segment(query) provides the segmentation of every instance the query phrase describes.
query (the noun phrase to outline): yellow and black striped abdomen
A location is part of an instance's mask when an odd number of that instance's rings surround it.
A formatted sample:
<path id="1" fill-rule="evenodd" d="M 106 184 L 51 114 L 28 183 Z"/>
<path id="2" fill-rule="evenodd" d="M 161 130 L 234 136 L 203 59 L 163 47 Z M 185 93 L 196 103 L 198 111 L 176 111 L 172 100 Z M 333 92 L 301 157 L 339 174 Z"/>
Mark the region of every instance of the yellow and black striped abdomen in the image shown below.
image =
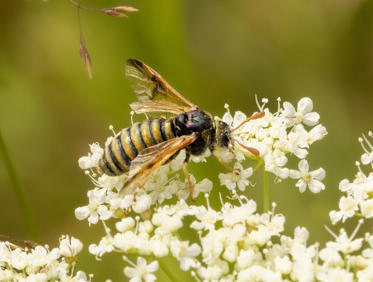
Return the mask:
<path id="1" fill-rule="evenodd" d="M 166 141 L 175 137 L 175 131 L 173 123 L 175 119 L 171 118 L 172 119 L 155 119 L 151 121 L 149 120 L 133 124 L 131 127 L 123 129 L 120 133 L 116 135 L 110 143 L 105 148 L 103 157 L 99 160 L 99 171 L 108 175 L 117 176 L 122 174 L 128 171 L 132 160 L 146 148 Z"/>

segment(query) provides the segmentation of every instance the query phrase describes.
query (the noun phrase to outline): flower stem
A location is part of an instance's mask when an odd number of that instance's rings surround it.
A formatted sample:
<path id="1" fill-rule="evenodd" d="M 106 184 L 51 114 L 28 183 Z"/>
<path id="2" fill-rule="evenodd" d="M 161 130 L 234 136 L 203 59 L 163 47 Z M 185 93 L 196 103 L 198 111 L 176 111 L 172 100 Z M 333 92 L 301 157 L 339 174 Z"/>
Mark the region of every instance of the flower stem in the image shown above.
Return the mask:
<path id="1" fill-rule="evenodd" d="M 9 176 L 13 190 L 16 196 L 18 202 L 22 211 L 29 235 L 31 239 L 37 241 L 39 237 L 39 234 L 35 219 L 31 210 L 30 205 L 26 197 L 24 189 L 20 183 L 18 178 L 7 148 L 4 140 L 2 136 L 0 130 L 0 154 L 2 155 L 4 164 Z"/>
<path id="2" fill-rule="evenodd" d="M 255 167 L 254 166 L 253 173 L 254 173 L 263 163 L 262 159 L 261 161 L 260 159 Z"/>
<path id="3" fill-rule="evenodd" d="M 270 201 L 269 188 L 268 173 L 269 172 L 265 171 L 265 167 L 263 167 L 263 211 L 265 212 L 269 211 L 269 206 Z"/>

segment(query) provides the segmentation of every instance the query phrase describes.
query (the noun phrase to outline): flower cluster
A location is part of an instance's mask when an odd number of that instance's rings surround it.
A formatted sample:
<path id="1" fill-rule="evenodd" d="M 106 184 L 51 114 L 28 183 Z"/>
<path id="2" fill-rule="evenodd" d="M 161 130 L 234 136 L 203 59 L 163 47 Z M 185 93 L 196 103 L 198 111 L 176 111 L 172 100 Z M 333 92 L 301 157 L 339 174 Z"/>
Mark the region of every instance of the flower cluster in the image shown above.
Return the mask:
<path id="1" fill-rule="evenodd" d="M 73 266 L 75 265 L 76 257 L 83 247 L 82 243 L 76 238 L 63 235 L 60 239 L 60 244 L 58 248 L 53 248 L 51 251 L 48 246 L 35 245 L 30 248 L 23 248 L 10 242 L 4 241 L 0 241 L 0 281 L 70 281 L 83 282 L 91 280 L 91 276 L 87 276 L 83 271 L 78 271 L 74 274 Z"/>
<path id="2" fill-rule="evenodd" d="M 367 167 L 368 173 L 364 173 L 362 168 L 360 162 L 356 162 L 358 170 L 356 174 L 355 179 L 351 182 L 346 179 L 342 180 L 339 185 L 339 190 L 346 194 L 340 198 L 338 211 L 334 210 L 330 212 L 330 217 L 333 224 L 334 224 L 340 221 L 344 222 L 348 219 L 356 215 L 366 218 L 373 218 L 373 147 L 369 139 L 363 134 L 363 137 L 358 139 L 364 151 L 364 152 L 361 156 L 361 163 Z M 368 135 L 371 139 L 373 137 L 373 133 L 369 131 Z"/>
<path id="3" fill-rule="evenodd" d="M 207 207 L 203 206 L 187 205 L 183 199 L 172 205 L 165 205 L 155 210 L 150 219 L 141 220 L 137 218 L 125 217 L 115 225 L 116 233 L 112 235 L 110 229 L 106 227 L 106 235 L 99 243 L 90 245 L 90 252 L 98 257 L 113 251 L 126 254 L 135 253 L 139 255 L 136 265 L 126 257 L 123 259 L 131 265 L 124 268 L 124 274 L 132 281 L 153 281 L 157 278 L 154 274 L 159 268 L 159 262 L 165 257 L 170 256 L 177 260 L 181 270 L 190 272 L 197 281 L 332 281 L 354 281 L 356 276 L 361 281 L 370 281 L 373 277 L 373 235 L 366 234 L 364 238 L 353 239 L 359 229 L 361 222 L 349 238 L 342 228 L 338 236 L 333 234 L 335 240 L 327 243 L 325 248 L 320 249 L 318 243 L 307 245 L 309 234 L 305 228 L 297 227 L 293 237 L 283 235 L 285 218 L 282 214 L 275 214 L 274 209 L 270 212 L 260 214 L 256 212 L 256 203 L 242 196 L 237 196 L 237 203 L 222 202 L 221 210 L 215 210 L 211 208 L 206 193 Z M 194 218 L 189 227 L 200 239 L 196 242 L 192 242 L 182 239 L 182 229 L 188 217 Z M 156 259 L 148 264 L 144 256 Z M 362 249 L 364 241 L 368 244 L 368 248 Z M 358 250 L 362 254 L 355 254 Z"/>
<path id="4" fill-rule="evenodd" d="M 296 185 L 300 192 L 304 192 L 308 186 L 311 192 L 317 193 L 325 188 L 322 182 L 325 176 L 325 171 L 321 168 L 314 171 L 309 171 L 308 163 L 306 159 L 310 146 L 315 142 L 322 139 L 327 133 L 326 128 L 318 123 L 320 117 L 318 113 L 312 112 L 313 106 L 313 101 L 309 98 L 303 98 L 298 102 L 297 109 L 289 102 L 284 102 L 281 106 L 281 100 L 278 99 L 278 111 L 272 114 L 266 106 L 268 99 L 263 99 L 261 104 L 257 101 L 258 107 L 260 111 L 265 113 L 264 117 L 244 122 L 249 118 L 243 113 L 238 111 L 232 116 L 227 105 L 227 110 L 222 119 L 225 122 L 230 125 L 233 130 L 234 148 L 236 162 L 242 162 L 245 158 L 245 154 L 249 158 L 253 158 L 264 164 L 265 170 L 272 173 L 280 180 L 288 178 L 299 179 Z M 238 177 L 233 174 L 220 174 L 219 176 L 221 183 L 230 189 L 235 188 L 237 182 L 238 189 L 242 190 L 244 178 L 251 176 L 250 170 Z M 286 167 L 289 155 L 297 157 L 299 160 L 298 170 Z M 259 158 L 249 153 L 244 147 L 254 148 L 259 151 Z M 307 126 L 311 130 L 306 130 Z"/>
<path id="5" fill-rule="evenodd" d="M 327 133 L 326 128 L 319 124 L 319 114 L 312 112 L 313 104 L 310 98 L 303 98 L 299 102 L 296 110 L 289 102 L 282 103 L 278 98 L 278 111 L 272 114 L 266 106 L 268 99 L 263 99 L 261 105 L 257 102 L 260 114 L 251 119 L 241 112 L 235 112 L 232 116 L 227 105 L 227 111 L 221 119 L 232 128 L 232 146 L 226 150 L 218 147 L 213 153 L 226 163 L 233 162 L 233 172 L 219 175 L 220 183 L 231 191 L 232 197 L 222 200 L 220 210 L 211 208 L 208 198 L 213 186 L 212 182 L 206 178 L 199 182 L 190 174 L 191 180 L 194 184 L 194 199 L 202 192 L 207 198 L 206 205 L 188 205 L 189 192 L 187 179 L 182 177 L 179 172 L 185 158 L 185 152 L 181 151 L 175 159 L 157 169 L 142 188 L 122 197 L 118 193 L 128 178 L 127 174 L 116 177 L 101 175 L 97 178 L 94 171 L 104 151 L 98 144 L 91 145 L 91 154 L 79 159 L 80 166 L 92 180 L 95 186 L 88 194 L 89 203 L 75 210 L 76 217 L 80 220 L 88 219 L 89 224 L 103 223 L 105 232 L 100 241 L 89 246 L 90 253 L 100 258 L 106 253 L 117 252 L 122 253 L 124 261 L 130 265 L 124 268 L 124 274 L 133 281 L 154 281 L 157 277 L 153 274 L 165 265 L 160 262 L 166 257 L 172 257 L 178 261 L 181 270 L 190 272 L 197 281 L 250 281 L 254 280 L 273 281 L 280 281 L 284 279 L 310 281 L 317 278 L 322 269 L 318 262 L 318 245 L 306 246 L 308 232 L 303 228 L 297 227 L 294 238 L 283 236 L 285 217 L 272 211 L 261 214 L 256 211 L 256 203 L 239 194 L 251 185 L 250 178 L 258 167 L 262 166 L 265 171 L 273 173 L 278 181 L 287 178 L 297 179 L 296 187 L 302 192 L 308 187 L 310 191 L 317 193 L 324 189 L 323 181 L 326 172 L 321 168 L 310 171 L 306 158 L 311 144 L 323 138 Z M 193 241 L 183 238 L 181 230 L 192 219 L 189 230 L 195 233 Z M 299 159 L 298 169 L 287 167 L 288 159 L 293 155 Z M 137 263 L 130 260 L 126 254 L 138 254 Z M 191 159 L 196 162 L 202 161 L 212 152 L 207 152 L 204 156 Z M 257 161 L 256 168 L 248 166 L 246 160 Z M 106 145 L 110 143 L 113 137 L 106 140 Z"/>
<path id="6" fill-rule="evenodd" d="M 243 113 L 238 111 L 231 115 L 228 106 L 226 106 L 227 111 L 221 119 L 232 128 L 232 148 L 225 150 L 221 148 L 216 148 L 215 154 L 226 163 L 234 161 L 234 172 L 218 174 L 221 184 L 232 190 L 238 189 L 242 191 L 251 183 L 248 179 L 252 176 L 255 169 L 251 167 L 243 169 L 243 161 L 248 158 L 257 161 L 257 167 L 263 165 L 265 170 L 276 175 L 278 180 L 285 179 L 289 177 L 298 180 L 296 184 L 300 192 L 304 192 L 308 186 L 311 192 L 317 193 L 324 189 L 324 185 L 321 181 L 325 178 L 325 171 L 321 168 L 310 172 L 306 158 L 310 145 L 324 137 L 327 133 L 325 127 L 319 124 L 319 113 L 312 112 L 313 104 L 310 98 L 302 98 L 298 104 L 297 111 L 288 101 L 281 104 L 278 98 L 278 111 L 272 114 L 266 106 L 268 100 L 264 98 L 261 105 L 257 102 L 259 111 L 263 113 L 262 117 L 247 122 L 247 116 Z M 88 192 L 89 204 L 75 210 L 76 217 L 80 220 L 87 219 L 90 224 L 95 224 L 100 220 L 105 221 L 113 217 L 123 216 L 123 211 L 133 211 L 139 214 L 146 212 L 155 204 L 160 204 L 174 196 L 179 199 L 185 199 L 189 198 L 188 181 L 180 176 L 180 169 L 185 159 L 185 153 L 183 149 L 174 160 L 156 170 L 143 188 L 136 190 L 136 198 L 133 193 L 120 198 L 117 194 L 129 176 L 127 174 L 117 177 L 111 177 L 104 174 L 96 178 L 95 169 L 105 150 L 96 143 L 90 145 L 91 153 L 79 159 L 79 165 L 91 178 L 96 187 Z M 212 182 L 206 178 L 198 183 L 192 174 L 190 178 L 194 186 L 194 199 L 201 193 L 209 193 L 212 188 Z M 286 167 L 289 155 L 294 155 L 300 159 L 298 169 L 293 169 Z M 211 152 L 207 151 L 204 156 L 190 158 L 196 162 L 203 161 Z M 251 154 L 246 148 L 252 147 L 259 152 L 258 156 Z M 106 142 L 106 146 L 111 142 L 113 137 L 109 137 Z M 308 132 L 305 127 L 312 127 Z"/>

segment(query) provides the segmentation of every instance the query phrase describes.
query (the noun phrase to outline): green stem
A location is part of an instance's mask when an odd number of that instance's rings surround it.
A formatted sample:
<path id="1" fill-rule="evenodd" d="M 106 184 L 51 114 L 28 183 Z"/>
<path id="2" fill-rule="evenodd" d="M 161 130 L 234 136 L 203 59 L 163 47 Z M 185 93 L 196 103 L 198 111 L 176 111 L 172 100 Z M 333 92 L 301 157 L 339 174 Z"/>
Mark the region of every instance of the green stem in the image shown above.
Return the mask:
<path id="1" fill-rule="evenodd" d="M 269 211 L 270 202 L 269 187 L 268 173 L 269 172 L 265 171 L 265 167 L 263 167 L 263 211 L 265 212 Z"/>
<path id="2" fill-rule="evenodd" d="M 3 157 L 3 161 L 7 170 L 13 190 L 16 196 L 18 202 L 22 211 L 29 235 L 31 239 L 37 241 L 39 237 L 39 235 L 35 219 L 32 213 L 30 205 L 26 197 L 25 192 L 18 178 L 7 148 L 4 140 L 2 136 L 0 130 L 0 153 Z"/>
<path id="3" fill-rule="evenodd" d="M 260 159 L 255 167 L 254 166 L 253 173 L 254 173 L 263 163 L 262 159 L 261 161 Z"/>
<path id="4" fill-rule="evenodd" d="M 174 282 L 179 281 L 176 277 L 174 277 L 172 273 L 162 261 L 162 259 L 160 259 L 158 260 L 160 267 L 164 273 L 168 276 L 169 280 Z"/>

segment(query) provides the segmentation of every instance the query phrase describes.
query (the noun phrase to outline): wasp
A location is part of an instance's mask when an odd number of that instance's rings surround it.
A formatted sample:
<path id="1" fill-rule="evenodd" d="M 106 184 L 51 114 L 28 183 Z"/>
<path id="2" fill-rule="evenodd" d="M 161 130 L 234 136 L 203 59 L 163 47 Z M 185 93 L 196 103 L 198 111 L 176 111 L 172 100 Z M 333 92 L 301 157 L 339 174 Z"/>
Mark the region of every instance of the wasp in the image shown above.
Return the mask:
<path id="1" fill-rule="evenodd" d="M 120 192 L 121 197 L 144 185 L 153 172 L 159 167 L 165 164 L 177 155 L 184 148 L 186 152 L 186 156 L 183 169 L 188 181 L 191 199 L 193 192 L 193 185 L 186 167 L 191 155 L 199 156 L 209 150 L 213 153 L 219 148 L 232 148 L 233 142 L 237 142 L 244 148 L 255 155 L 260 155 L 257 150 L 246 146 L 234 138 L 232 133 L 248 121 L 265 116 L 262 112 L 253 115 L 232 130 L 227 123 L 220 120 L 215 120 L 213 116 L 185 98 L 169 84 L 153 69 L 139 60 L 128 58 L 125 71 L 127 77 L 131 80 L 133 89 L 139 100 L 129 105 L 136 114 L 144 114 L 151 113 L 157 115 L 155 119 L 135 123 L 130 127 L 121 130 L 105 148 L 104 153 L 99 161 L 98 168 L 99 172 L 112 176 L 118 176 L 130 171 L 136 171 L 127 180 Z M 215 155 L 224 166 L 229 168 L 216 153 Z M 165 118 L 165 114 L 171 117 Z"/>

